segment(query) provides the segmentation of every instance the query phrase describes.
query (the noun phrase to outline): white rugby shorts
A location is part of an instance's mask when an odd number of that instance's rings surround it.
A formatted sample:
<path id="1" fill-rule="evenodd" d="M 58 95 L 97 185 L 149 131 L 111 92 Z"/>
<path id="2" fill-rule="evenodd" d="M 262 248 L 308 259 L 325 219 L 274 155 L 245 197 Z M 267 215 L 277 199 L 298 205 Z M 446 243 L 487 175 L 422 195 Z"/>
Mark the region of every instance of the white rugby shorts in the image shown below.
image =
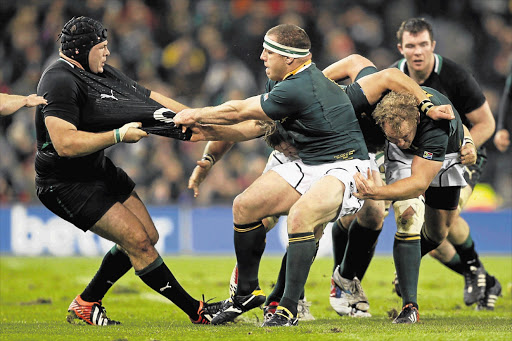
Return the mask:
<path id="1" fill-rule="evenodd" d="M 385 155 L 386 181 L 387 184 L 391 184 L 401 179 L 406 178 L 411 176 L 411 166 L 414 155 L 409 153 L 406 153 L 394 144 L 387 142 Z M 429 187 L 443 187 L 458 186 L 463 187 L 467 185 L 463 175 L 464 173 L 464 168 L 460 161 L 458 152 L 454 153 L 446 154 L 442 167 L 431 183 Z"/>
<path id="2" fill-rule="evenodd" d="M 359 160 L 359 159 L 339 161 L 317 165 L 305 165 L 300 158 L 293 158 L 287 157 L 275 150 L 270 156 L 266 167 L 264 171 L 272 170 L 276 172 L 296 190 L 302 195 L 309 190 L 312 185 L 321 178 L 329 175 L 335 177 L 346 185 L 339 217 L 354 214 L 358 212 L 364 204 L 364 200 L 359 199 L 351 194 L 356 191 L 355 181 L 353 177 L 357 172 L 361 172 L 366 178 L 367 171 L 371 166 L 370 160 Z"/>

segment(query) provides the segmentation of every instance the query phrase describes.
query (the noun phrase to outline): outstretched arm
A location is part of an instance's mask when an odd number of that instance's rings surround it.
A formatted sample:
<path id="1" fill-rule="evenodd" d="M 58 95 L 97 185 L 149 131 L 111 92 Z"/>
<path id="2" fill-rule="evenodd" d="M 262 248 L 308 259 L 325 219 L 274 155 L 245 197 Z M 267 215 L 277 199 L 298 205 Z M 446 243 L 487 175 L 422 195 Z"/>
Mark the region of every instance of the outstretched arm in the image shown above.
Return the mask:
<path id="1" fill-rule="evenodd" d="M 151 91 L 150 96 L 150 98 L 154 100 L 163 106 L 177 113 L 182 110 L 188 108 L 188 107 L 174 100 L 155 91 Z"/>
<path id="2" fill-rule="evenodd" d="M 195 124 L 189 127 L 192 133 L 190 141 L 194 142 L 199 141 L 229 141 L 238 142 L 250 140 L 261 136 L 264 134 L 264 130 L 257 120 L 250 120 L 232 125 L 207 125 Z"/>
<path id="3" fill-rule="evenodd" d="M 32 94 L 28 96 L 12 95 L 2 93 L 0 96 L 0 116 L 6 116 L 14 113 L 18 110 L 23 107 L 31 107 L 36 106 L 42 104 L 47 104 L 47 101 L 43 97 Z"/>
<path id="4" fill-rule="evenodd" d="M 260 95 L 243 100 L 233 100 L 214 107 L 209 107 L 194 109 L 186 109 L 180 112 L 174 117 L 174 121 L 177 126 L 181 125 L 185 127 L 189 127 L 195 123 L 208 124 L 230 125 L 242 122 L 248 120 L 271 120 L 265 113 L 262 108 L 260 102 Z"/>
<path id="5" fill-rule="evenodd" d="M 366 178 L 360 173 L 356 173 L 354 177 L 356 184 L 357 192 L 353 195 L 361 199 L 388 200 L 403 200 L 417 197 L 424 193 L 441 168 L 442 162 L 439 161 L 427 160 L 415 155 L 411 167 L 411 176 L 397 181 L 389 185 L 378 187 L 371 178 L 370 170 L 368 170 L 368 178 Z"/>

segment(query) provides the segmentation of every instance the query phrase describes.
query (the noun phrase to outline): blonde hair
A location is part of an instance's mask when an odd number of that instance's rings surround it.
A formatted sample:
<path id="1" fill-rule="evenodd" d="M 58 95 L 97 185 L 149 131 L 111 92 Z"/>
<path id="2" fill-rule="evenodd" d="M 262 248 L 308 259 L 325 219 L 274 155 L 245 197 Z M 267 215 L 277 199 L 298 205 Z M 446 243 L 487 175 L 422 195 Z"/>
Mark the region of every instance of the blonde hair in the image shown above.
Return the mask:
<path id="1" fill-rule="evenodd" d="M 411 127 L 416 126 L 418 115 L 417 100 L 415 96 L 409 93 L 400 93 L 392 91 L 385 95 L 378 104 L 372 114 L 372 116 L 378 125 L 383 129 L 384 122 L 390 126 L 392 130 L 400 134 L 403 121 L 407 121 Z"/>

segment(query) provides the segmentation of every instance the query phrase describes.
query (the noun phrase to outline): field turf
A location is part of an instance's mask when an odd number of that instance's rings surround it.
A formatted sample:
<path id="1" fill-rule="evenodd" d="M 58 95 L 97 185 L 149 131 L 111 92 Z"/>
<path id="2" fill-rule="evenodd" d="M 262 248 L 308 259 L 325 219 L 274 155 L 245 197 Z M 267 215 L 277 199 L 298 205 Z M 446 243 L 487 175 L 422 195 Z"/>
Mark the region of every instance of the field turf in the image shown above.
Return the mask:
<path id="1" fill-rule="evenodd" d="M 277 328 L 261 328 L 262 311 L 254 308 L 235 323 L 225 326 L 193 325 L 182 311 L 144 285 L 132 270 L 115 285 L 103 300 L 109 317 L 123 322 L 122 326 L 100 327 L 68 324 L 65 320 L 67 308 L 72 299 L 85 288 L 101 262 L 101 258 L 63 258 L 43 257 L 33 258 L 0 256 L 0 340 L 196 340 L 201 341 L 214 340 L 383 340 L 512 340 L 512 256 L 482 256 L 486 269 L 498 277 L 503 287 L 503 296 L 498 299 L 495 311 L 475 311 L 474 307 L 466 307 L 463 302 L 463 278 L 427 256 L 422 263 L 419 287 L 420 323 L 413 325 L 393 325 L 389 316 L 401 308 L 401 301 L 392 291 L 391 283 L 394 272 L 393 259 L 389 256 L 377 256 L 373 261 L 362 283 L 370 301 L 372 318 L 339 317 L 331 308 L 328 299 L 332 261 L 328 258 L 317 259 L 312 268 L 306 287 L 307 300 L 312 302 L 311 311 L 317 320 L 299 323 L 299 327 Z M 234 257 L 206 257 L 165 256 L 164 260 L 183 286 L 195 297 L 227 299 L 229 279 L 234 263 Z M 280 264 L 280 257 L 265 255 L 260 268 L 260 283 L 264 291 L 269 293 Z"/>

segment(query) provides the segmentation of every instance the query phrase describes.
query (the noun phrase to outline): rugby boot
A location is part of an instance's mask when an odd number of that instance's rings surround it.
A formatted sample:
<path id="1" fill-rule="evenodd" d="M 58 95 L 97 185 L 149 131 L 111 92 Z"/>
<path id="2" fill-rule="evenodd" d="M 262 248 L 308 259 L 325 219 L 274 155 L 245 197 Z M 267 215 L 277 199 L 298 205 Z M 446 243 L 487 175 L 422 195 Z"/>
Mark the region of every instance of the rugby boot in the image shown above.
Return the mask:
<path id="1" fill-rule="evenodd" d="M 279 305 L 276 311 L 271 317 L 271 318 L 263 323 L 262 327 L 268 327 L 289 326 L 298 326 L 298 318 L 293 316 L 293 315 L 289 310 Z"/>
<path id="2" fill-rule="evenodd" d="M 492 276 L 494 278 L 495 282 L 494 286 L 486 287 L 485 298 L 479 301 L 477 307 L 476 305 L 476 310 L 490 310 L 490 311 L 494 310 L 495 306 L 495 304 L 499 296 L 501 296 L 502 288 L 500 283 L 496 277 Z"/>
<path id="3" fill-rule="evenodd" d="M 224 324 L 229 322 L 233 322 L 235 318 L 248 311 L 261 305 L 265 302 L 266 297 L 261 289 L 256 289 L 250 294 L 245 296 L 237 295 L 234 296 L 225 301 L 219 313 L 212 319 L 211 323 L 215 325 Z"/>
<path id="4" fill-rule="evenodd" d="M 481 265 L 478 267 L 470 266 L 468 270 L 464 271 L 463 275 L 465 280 L 464 295 L 464 301 L 467 306 L 469 306 L 485 298 L 486 284 L 486 272 L 483 266 Z"/>
<path id="5" fill-rule="evenodd" d="M 66 319 L 69 323 L 74 324 L 85 324 L 102 326 L 113 325 L 118 325 L 122 323 L 112 320 L 107 317 L 105 308 L 102 305 L 101 300 L 97 302 L 87 302 L 83 300 L 78 294 L 75 299 L 71 303 L 68 309 L 68 314 Z"/>
<path id="6" fill-rule="evenodd" d="M 417 308 L 412 305 L 414 304 L 409 303 L 403 307 L 401 312 L 400 313 L 395 319 L 393 322 L 395 324 L 410 324 L 417 323 L 419 320 L 419 313 Z"/>

